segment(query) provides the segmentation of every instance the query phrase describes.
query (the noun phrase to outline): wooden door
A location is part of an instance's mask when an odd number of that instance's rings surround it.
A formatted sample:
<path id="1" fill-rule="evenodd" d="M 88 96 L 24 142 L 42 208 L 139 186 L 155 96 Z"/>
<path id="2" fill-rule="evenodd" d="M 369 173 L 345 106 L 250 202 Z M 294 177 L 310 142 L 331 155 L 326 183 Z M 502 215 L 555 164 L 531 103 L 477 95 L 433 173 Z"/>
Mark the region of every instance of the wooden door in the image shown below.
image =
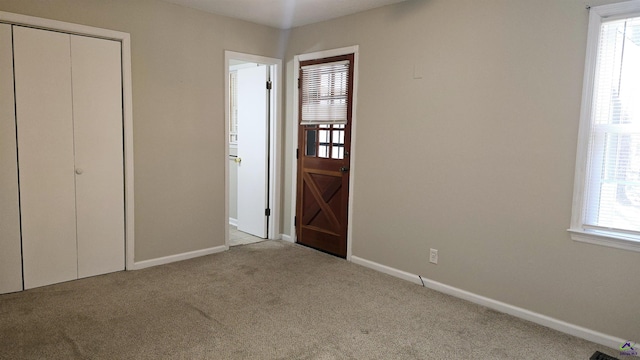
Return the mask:
<path id="1" fill-rule="evenodd" d="M 353 80 L 353 54 L 342 56 L 301 62 L 299 72 L 299 110 L 298 158 L 296 228 L 297 242 L 304 245 L 341 257 L 346 257 L 347 246 L 349 182 Z M 304 109 L 309 102 L 328 104 L 335 102 L 343 102 L 346 107 L 346 123 L 320 121 L 310 124 L 302 124 Z M 314 75 L 322 84 L 322 90 L 315 89 L 316 94 L 307 94 L 305 76 L 313 76 L 304 73 L 305 67 L 332 65 L 346 62 L 348 65 L 342 75 L 331 74 L 320 71 Z M 337 81 L 336 77 L 346 76 L 346 82 Z"/>

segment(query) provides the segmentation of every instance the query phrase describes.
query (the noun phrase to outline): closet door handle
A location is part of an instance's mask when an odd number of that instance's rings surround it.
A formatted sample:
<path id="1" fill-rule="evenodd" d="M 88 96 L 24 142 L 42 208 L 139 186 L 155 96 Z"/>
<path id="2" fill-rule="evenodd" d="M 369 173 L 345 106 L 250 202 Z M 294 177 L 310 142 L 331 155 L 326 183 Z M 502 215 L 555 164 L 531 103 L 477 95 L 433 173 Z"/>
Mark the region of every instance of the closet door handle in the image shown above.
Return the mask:
<path id="1" fill-rule="evenodd" d="M 81 175 L 83 173 L 83 169 L 79 168 L 78 167 L 75 171 L 75 172 L 77 175 Z"/>

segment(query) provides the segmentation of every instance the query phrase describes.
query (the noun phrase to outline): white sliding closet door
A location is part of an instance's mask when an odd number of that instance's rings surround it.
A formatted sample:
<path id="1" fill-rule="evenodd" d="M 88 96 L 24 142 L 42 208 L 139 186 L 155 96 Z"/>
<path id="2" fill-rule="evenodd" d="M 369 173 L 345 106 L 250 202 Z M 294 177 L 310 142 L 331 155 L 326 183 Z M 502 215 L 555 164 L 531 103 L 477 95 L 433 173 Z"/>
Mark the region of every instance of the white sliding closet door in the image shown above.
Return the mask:
<path id="1" fill-rule="evenodd" d="M 20 217 L 18 197 L 18 185 L 14 101 L 13 62 L 11 26 L 7 24 L 0 24 L 0 172 L 0 294 L 22 290 L 22 268 L 20 238 Z"/>
<path id="2" fill-rule="evenodd" d="M 122 99 L 121 66 L 121 50 L 119 42 L 87 37 L 71 35 L 73 106 L 75 149 L 77 233 L 78 243 L 78 278 L 124 270 L 124 211 Z"/>
<path id="3" fill-rule="evenodd" d="M 77 278 L 76 221 L 75 204 L 74 153 L 71 76 L 70 38 L 67 34 L 14 26 L 15 101 L 16 106 L 22 229 L 24 285 L 27 289 Z"/>
<path id="4" fill-rule="evenodd" d="M 121 270 L 125 268 L 122 91 L 121 51 L 120 42 L 14 26 L 14 48 L 16 108 L 22 229 L 24 285 L 25 289 Z"/>

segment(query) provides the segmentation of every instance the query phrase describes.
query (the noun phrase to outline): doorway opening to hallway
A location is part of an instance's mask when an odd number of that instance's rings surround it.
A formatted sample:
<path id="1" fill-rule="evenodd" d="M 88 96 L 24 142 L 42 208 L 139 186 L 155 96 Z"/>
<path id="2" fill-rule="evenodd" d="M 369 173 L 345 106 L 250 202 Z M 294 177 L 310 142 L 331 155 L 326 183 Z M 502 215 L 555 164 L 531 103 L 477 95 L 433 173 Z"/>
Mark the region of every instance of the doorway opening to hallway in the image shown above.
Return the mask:
<path id="1" fill-rule="evenodd" d="M 228 160 L 226 164 L 226 212 L 229 224 L 226 234 L 226 247 L 266 240 L 279 238 L 279 155 L 279 117 L 281 60 L 227 51 L 225 55 L 225 76 L 226 153 Z"/>

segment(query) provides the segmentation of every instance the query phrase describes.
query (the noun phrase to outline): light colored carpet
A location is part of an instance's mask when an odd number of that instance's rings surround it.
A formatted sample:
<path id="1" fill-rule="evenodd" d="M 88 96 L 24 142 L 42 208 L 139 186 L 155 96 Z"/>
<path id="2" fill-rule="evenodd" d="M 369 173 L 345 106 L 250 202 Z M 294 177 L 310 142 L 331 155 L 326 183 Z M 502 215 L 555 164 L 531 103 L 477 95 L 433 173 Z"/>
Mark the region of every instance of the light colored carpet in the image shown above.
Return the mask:
<path id="1" fill-rule="evenodd" d="M 227 252 L 143 270 L 117 273 L 0 296 L 0 359 L 10 359 L 302 359 L 587 359 L 597 350 L 616 356 L 613 350 L 406 282 L 307 248 L 279 241 L 267 241 L 233 248 Z"/>

